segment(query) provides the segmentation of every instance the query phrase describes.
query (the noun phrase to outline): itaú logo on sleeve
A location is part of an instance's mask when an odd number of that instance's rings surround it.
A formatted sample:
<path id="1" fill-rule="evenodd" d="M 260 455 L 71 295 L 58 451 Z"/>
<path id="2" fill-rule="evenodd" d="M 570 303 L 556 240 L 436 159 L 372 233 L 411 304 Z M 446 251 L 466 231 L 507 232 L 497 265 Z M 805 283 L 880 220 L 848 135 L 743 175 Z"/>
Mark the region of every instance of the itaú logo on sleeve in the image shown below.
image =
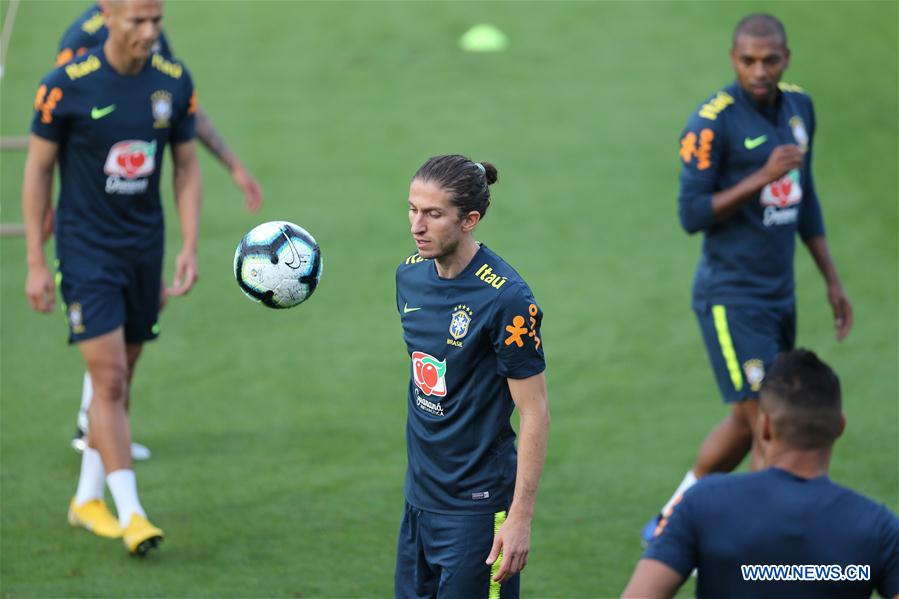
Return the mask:
<path id="1" fill-rule="evenodd" d="M 148 185 L 148 178 L 155 170 L 156 141 L 148 142 L 137 140 L 129 140 L 115 143 L 110 150 L 104 166 L 104 171 L 108 176 L 106 184 L 106 193 L 114 193 L 132 195 L 146 192 Z"/>
<path id="2" fill-rule="evenodd" d="M 445 379 L 446 369 L 446 360 L 441 361 L 430 355 L 423 352 L 416 351 L 412 353 L 412 366 L 413 378 L 416 385 L 425 395 L 431 396 L 444 397 L 447 391 Z"/>

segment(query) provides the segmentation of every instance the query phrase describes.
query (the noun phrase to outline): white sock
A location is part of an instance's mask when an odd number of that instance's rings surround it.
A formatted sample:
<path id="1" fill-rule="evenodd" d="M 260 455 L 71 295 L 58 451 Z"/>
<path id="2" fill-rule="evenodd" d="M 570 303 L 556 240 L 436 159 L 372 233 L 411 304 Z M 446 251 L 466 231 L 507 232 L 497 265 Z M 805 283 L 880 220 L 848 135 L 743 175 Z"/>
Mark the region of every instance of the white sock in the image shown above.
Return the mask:
<path id="1" fill-rule="evenodd" d="M 79 506 L 88 501 L 104 498 L 105 471 L 103 465 L 101 457 L 98 451 L 89 447 L 85 447 L 82 456 L 82 461 L 77 490 L 75 496 L 75 503 Z"/>
<path id="2" fill-rule="evenodd" d="M 143 517 L 147 517 L 140 503 L 137 492 L 135 472 L 129 469 L 121 469 L 107 474 L 106 481 L 112 494 L 115 504 L 120 524 L 124 529 L 134 513 Z"/>
<path id="3" fill-rule="evenodd" d="M 672 496 L 662 509 L 661 514 L 666 517 L 669 516 L 673 506 L 689 488 L 693 486 L 698 480 L 693 471 L 690 469 Z"/>
<path id="4" fill-rule="evenodd" d="M 89 372 L 84 372 L 83 385 L 81 403 L 78 416 L 78 427 L 86 433 L 87 433 L 89 424 L 88 416 L 88 412 L 91 402 L 93 393 L 92 382 Z"/>

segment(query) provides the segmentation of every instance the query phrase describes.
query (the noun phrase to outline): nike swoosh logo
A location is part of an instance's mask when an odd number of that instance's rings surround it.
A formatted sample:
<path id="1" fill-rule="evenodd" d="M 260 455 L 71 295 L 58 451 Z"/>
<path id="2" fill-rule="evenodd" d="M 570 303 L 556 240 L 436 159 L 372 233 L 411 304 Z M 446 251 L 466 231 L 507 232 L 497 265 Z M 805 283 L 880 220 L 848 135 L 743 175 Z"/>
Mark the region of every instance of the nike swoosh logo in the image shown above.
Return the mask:
<path id="1" fill-rule="evenodd" d="M 748 138 L 748 137 L 744 139 L 744 147 L 750 150 L 754 149 L 767 141 L 767 135 L 763 135 L 752 139 Z"/>
<path id="2" fill-rule="evenodd" d="M 408 303 L 405 303 L 404 306 L 403 310 L 404 314 L 407 313 L 413 312 L 422 309 L 421 307 L 414 308 L 410 308 L 408 307 Z"/>
<path id="3" fill-rule="evenodd" d="M 285 261 L 285 265 L 292 269 L 299 269 L 302 261 L 297 250 L 294 245 L 290 237 L 282 229 L 282 233 L 287 241 L 292 253 L 291 259 L 289 261 Z"/>
<path id="4" fill-rule="evenodd" d="M 102 108 L 92 107 L 91 113 L 91 117 L 94 121 L 102 118 L 106 116 L 112 112 L 116 109 L 116 105 L 114 104 Z"/>

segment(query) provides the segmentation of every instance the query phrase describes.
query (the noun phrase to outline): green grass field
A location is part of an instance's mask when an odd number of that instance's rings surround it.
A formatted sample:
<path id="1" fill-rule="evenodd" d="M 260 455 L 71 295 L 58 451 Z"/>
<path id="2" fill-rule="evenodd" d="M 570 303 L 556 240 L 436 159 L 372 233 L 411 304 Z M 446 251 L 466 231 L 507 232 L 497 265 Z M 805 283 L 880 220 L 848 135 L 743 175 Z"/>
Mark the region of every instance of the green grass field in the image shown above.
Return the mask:
<path id="1" fill-rule="evenodd" d="M 133 390 L 132 430 L 155 454 L 136 467 L 144 507 L 169 535 L 162 549 L 147 560 L 128 559 L 121 545 L 68 527 L 64 517 L 81 462 L 68 446 L 80 395 L 82 366 L 77 350 L 67 347 L 64 315 L 34 315 L 24 302 L 24 239 L 0 239 L 0 593 L 10 597 L 110 596 L 383 597 L 391 595 L 395 542 L 403 501 L 405 390 L 409 366 L 394 305 L 394 268 L 412 250 L 405 205 L 409 178 L 427 156 L 454 151 L 494 162 L 501 171 L 491 210 L 477 235 L 528 279 L 546 314 L 543 330 L 553 426 L 522 589 L 525 597 L 608 597 L 620 594 L 639 555 L 638 529 L 670 494 L 692 462 L 700 440 L 724 414 L 688 300 L 700 240 L 681 231 L 676 216 L 678 134 L 692 108 L 732 77 L 727 56 L 732 25 L 748 11 L 772 9 L 785 21 L 794 55 L 787 79 L 811 91 L 817 108 L 816 175 L 833 253 L 855 308 L 856 325 L 846 343 L 835 342 L 821 279 L 804 249 L 797 252 L 799 341 L 835 366 L 843 380 L 848 428 L 836 451 L 831 477 L 897 509 L 899 502 L 897 303 L 897 3 L 891 2 L 811 3 L 343 3 L 171 1 L 166 6 L 166 31 L 193 74 L 203 104 L 228 141 L 263 182 L 267 200 L 260 214 L 248 214 L 226 173 L 204 152 L 205 200 L 200 249 L 201 283 L 187 298 L 172 301 L 162 317 L 163 335 L 144 352 Z M 288 312 L 269 311 L 246 300 L 232 281 L 231 262 L 236 241 L 253 225 L 276 218 L 294 221 L 311 230 L 323 248 L 326 274 L 310 303 Z M 19 7 L 0 90 L 3 137 L 26 135 L 37 82 L 50 67 L 61 31 L 84 7 L 83 3 L 25 0 Z M 2 152 L 0 222 L 19 222 L 23 152 Z M 456 41 L 472 24 L 493 23 L 510 36 L 509 50 L 494 54 L 463 53 Z M 180 242 L 166 182 L 169 274 Z"/>

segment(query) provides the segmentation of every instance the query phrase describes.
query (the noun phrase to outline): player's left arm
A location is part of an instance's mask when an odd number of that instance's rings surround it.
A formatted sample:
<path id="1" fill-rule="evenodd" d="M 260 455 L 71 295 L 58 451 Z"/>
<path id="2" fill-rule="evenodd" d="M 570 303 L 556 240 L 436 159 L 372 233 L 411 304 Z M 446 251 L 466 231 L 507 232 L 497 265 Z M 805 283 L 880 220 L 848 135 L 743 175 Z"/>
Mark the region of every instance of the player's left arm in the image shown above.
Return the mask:
<path id="1" fill-rule="evenodd" d="M 804 242 L 815 262 L 825 281 L 827 289 L 827 298 L 833 313 L 833 321 L 837 340 L 842 341 L 848 334 L 853 324 L 853 315 L 851 303 L 843 287 L 830 253 L 825 235 L 804 239 Z"/>
<path id="2" fill-rule="evenodd" d="M 674 596 L 684 580 L 680 573 L 661 561 L 649 558 L 642 558 L 638 563 L 627 586 L 621 595 L 622 599 L 666 599 Z"/>
<path id="3" fill-rule="evenodd" d="M 520 415 L 517 473 L 513 499 L 507 518 L 495 536 L 493 546 L 487 560 L 487 565 L 493 565 L 502 550 L 502 562 L 492 580 L 503 582 L 513 576 L 526 566 L 529 554 L 531 525 L 539 482 L 544 466 L 550 422 L 550 417 L 544 371 L 524 379 L 507 379 L 512 398 Z"/>
<path id="4" fill-rule="evenodd" d="M 174 190 L 182 237 L 182 248 L 176 259 L 176 270 L 173 284 L 167 291 L 168 295 L 178 296 L 186 294 L 198 279 L 197 252 L 200 215 L 202 200 L 202 181 L 195 141 L 193 139 L 172 145 Z"/>
<path id="5" fill-rule="evenodd" d="M 263 192 L 261 186 L 232 150 L 228 146 L 222 136 L 217 130 L 203 108 L 199 106 L 196 113 L 196 125 L 197 135 L 201 142 L 227 169 L 231 175 L 234 182 L 244 195 L 245 207 L 252 212 L 256 212 L 261 207 L 263 200 Z"/>
<path id="6" fill-rule="evenodd" d="M 815 126 L 814 110 L 809 98 L 808 110 L 809 118 L 809 145 L 806 154 L 806 167 L 803 171 L 803 196 L 798 231 L 826 283 L 828 301 L 832 309 L 837 340 L 842 341 L 848 334 L 851 328 L 853 315 L 851 303 L 843 287 L 826 241 L 822 212 L 815 188 L 812 170 L 812 149 Z"/>

